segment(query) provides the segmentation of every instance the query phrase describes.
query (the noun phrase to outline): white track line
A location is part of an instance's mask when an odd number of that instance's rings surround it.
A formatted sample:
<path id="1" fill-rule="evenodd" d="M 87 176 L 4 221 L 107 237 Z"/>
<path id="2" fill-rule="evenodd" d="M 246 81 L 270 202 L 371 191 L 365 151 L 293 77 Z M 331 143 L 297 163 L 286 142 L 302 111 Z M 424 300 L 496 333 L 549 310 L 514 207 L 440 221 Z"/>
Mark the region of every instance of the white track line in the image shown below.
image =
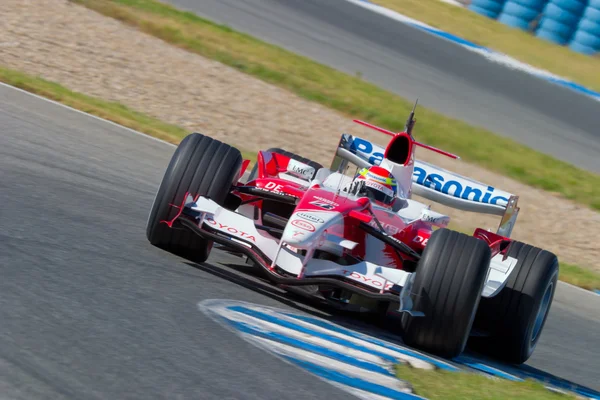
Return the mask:
<path id="1" fill-rule="evenodd" d="M 281 356 L 290 357 L 312 363 L 347 375 L 365 380 L 371 383 L 383 386 L 407 393 L 410 393 L 409 389 L 403 382 L 396 378 L 360 368 L 302 349 L 264 338 L 248 335 L 248 340 L 255 341 L 262 347 L 267 348 L 271 351 Z"/>
<path id="2" fill-rule="evenodd" d="M 299 325 L 317 332 L 329 335 L 369 349 L 398 359 L 404 361 L 409 362 L 412 366 L 416 368 L 432 370 L 434 366 L 427 362 L 418 358 L 405 354 L 399 351 L 384 347 L 378 345 L 363 339 L 358 338 L 315 325 L 315 324 L 291 317 L 288 316 L 282 313 L 272 313 L 270 309 L 262 308 L 259 311 L 255 305 L 254 307 L 248 307 L 248 308 L 268 314 L 280 319 Z M 436 360 L 439 362 L 452 366 L 452 365 L 440 360 Z M 221 311 L 221 315 L 228 313 L 229 310 L 225 311 Z M 419 351 L 409 349 L 415 353 L 421 354 Z M 424 357 L 431 358 L 429 356 L 422 354 Z M 261 320 L 257 320 L 264 324 L 265 322 Z M 393 344 L 389 343 L 391 346 L 395 346 Z"/>
<path id="3" fill-rule="evenodd" d="M 130 132 L 131 133 L 153 140 L 157 142 L 165 144 L 172 147 L 176 147 L 176 145 L 146 134 L 127 127 L 106 119 L 97 116 L 74 108 L 64 104 L 44 97 L 30 92 L 13 86 L 0 81 L 0 86 L 12 89 L 19 92 L 29 95 L 36 98 L 70 110 L 77 113 L 90 117 L 96 120 L 102 121 L 109 124 Z"/>
<path id="4" fill-rule="evenodd" d="M 235 321 L 242 322 L 255 327 L 260 331 L 265 331 L 282 334 L 290 338 L 295 339 L 310 344 L 322 347 L 354 358 L 354 359 L 366 361 L 380 366 L 384 368 L 389 368 L 391 363 L 374 354 L 355 349 L 339 344 L 331 342 L 325 339 L 301 332 L 270 322 L 259 319 L 249 315 L 227 309 L 222 311 L 221 315 L 226 318 Z M 403 361 L 398 357 L 398 362 Z"/>

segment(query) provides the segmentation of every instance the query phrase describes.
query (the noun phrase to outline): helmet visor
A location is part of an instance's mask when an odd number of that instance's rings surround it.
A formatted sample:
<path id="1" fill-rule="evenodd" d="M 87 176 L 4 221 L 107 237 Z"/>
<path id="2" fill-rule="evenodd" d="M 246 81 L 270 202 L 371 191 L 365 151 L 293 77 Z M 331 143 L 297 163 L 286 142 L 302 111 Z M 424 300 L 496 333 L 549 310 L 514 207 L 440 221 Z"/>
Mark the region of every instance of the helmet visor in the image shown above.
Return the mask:
<path id="1" fill-rule="evenodd" d="M 387 204 L 391 204 L 394 198 L 394 190 L 386 186 L 376 182 L 370 181 L 365 182 L 365 191 L 368 197 L 379 202 Z"/>

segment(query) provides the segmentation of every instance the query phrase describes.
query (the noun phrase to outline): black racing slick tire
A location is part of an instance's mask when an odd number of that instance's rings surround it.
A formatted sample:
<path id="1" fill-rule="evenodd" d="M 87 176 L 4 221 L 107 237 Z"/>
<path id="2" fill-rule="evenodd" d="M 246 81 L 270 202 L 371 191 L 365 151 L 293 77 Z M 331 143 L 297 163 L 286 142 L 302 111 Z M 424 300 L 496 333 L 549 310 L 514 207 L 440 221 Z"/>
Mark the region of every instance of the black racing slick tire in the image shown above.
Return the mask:
<path id="1" fill-rule="evenodd" d="M 520 242 L 515 241 L 510 244 L 507 256 L 517 258 L 517 263 L 510 275 L 505 287 L 496 296 L 489 298 L 482 298 L 475 322 L 475 328 L 488 336 L 474 336 L 468 345 L 473 349 L 502 361 L 515 364 L 522 364 L 530 358 L 539 340 L 553 301 L 559 273 L 559 263 L 556 255 L 548 251 Z"/>
<path id="2" fill-rule="evenodd" d="M 241 170 L 242 158 L 240 151 L 234 147 L 198 133 L 192 133 L 184 138 L 177 148 L 171 159 L 155 197 L 148 219 L 146 234 L 151 244 L 177 255 L 195 262 L 204 262 L 209 256 L 213 243 L 202 238 L 185 229 L 170 228 L 160 221 L 170 220 L 175 217 L 178 210 L 171 205 L 179 206 L 183 201 L 186 192 L 207 197 L 223 206 L 232 186 L 235 183 Z"/>
<path id="3" fill-rule="evenodd" d="M 267 152 L 271 152 L 286 156 L 290 158 L 308 165 L 315 169 L 315 174 L 319 169 L 324 167 L 322 165 L 316 162 L 306 158 L 280 148 L 271 148 L 265 151 Z M 248 181 L 249 182 L 256 179 L 257 171 L 257 164 L 255 164 L 249 176 Z M 310 178 L 314 178 L 314 176 Z"/>
<path id="4" fill-rule="evenodd" d="M 446 358 L 453 358 L 462 353 L 466 345 L 481 296 L 491 258 L 490 248 L 484 241 L 461 233 L 442 228 L 433 232 L 418 264 L 412 290 L 414 310 L 423 312 L 425 316 L 414 316 L 404 313 L 402 317 L 403 339 L 406 344 Z"/>

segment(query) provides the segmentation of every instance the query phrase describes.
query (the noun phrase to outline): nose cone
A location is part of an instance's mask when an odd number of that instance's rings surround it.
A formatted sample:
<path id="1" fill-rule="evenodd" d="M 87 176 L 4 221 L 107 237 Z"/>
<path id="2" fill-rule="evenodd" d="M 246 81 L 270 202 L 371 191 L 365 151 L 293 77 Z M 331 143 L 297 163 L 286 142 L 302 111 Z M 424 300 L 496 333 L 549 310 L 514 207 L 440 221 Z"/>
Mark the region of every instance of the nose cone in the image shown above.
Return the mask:
<path id="1" fill-rule="evenodd" d="M 318 245 L 317 241 L 322 237 L 326 228 L 336 222 L 342 216 L 336 212 L 300 211 L 292 214 L 282 236 L 282 240 L 295 247 L 302 248 L 309 248 Z"/>

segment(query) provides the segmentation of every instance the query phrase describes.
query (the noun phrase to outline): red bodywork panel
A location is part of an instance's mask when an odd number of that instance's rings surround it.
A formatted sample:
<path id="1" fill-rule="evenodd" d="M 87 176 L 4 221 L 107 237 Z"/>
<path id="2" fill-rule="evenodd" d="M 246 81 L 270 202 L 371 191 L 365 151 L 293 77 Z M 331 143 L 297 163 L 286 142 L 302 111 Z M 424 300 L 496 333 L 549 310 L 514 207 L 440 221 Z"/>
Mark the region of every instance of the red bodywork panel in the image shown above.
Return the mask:
<path id="1" fill-rule="evenodd" d="M 352 241 L 359 243 L 350 253 L 354 256 L 363 259 L 367 257 L 369 251 L 367 247 L 372 243 L 371 239 L 379 241 L 382 258 L 387 261 L 381 265 L 402 269 L 403 262 L 394 248 L 374 238 L 368 238 L 369 234 L 358 226 L 362 222 L 378 228 L 377 224 L 369 211 L 373 212 L 387 234 L 401 241 L 418 253 L 422 253 L 433 231 L 433 225 L 423 221 L 418 221 L 408 225 L 396 214 L 391 211 L 371 206 L 368 198 L 353 200 L 326 189 L 316 186 L 309 188 L 298 183 L 279 178 L 279 173 L 286 173 L 290 158 L 276 153 L 260 151 L 257 158 L 257 177 L 246 184 L 274 192 L 290 195 L 299 199 L 295 211 L 303 210 L 308 211 L 332 211 L 345 215 L 343 224 L 328 229 L 328 233 L 338 235 Z M 505 252 L 511 240 L 482 229 L 477 229 L 473 236 L 485 241 L 492 250 L 492 257 L 500 252 Z M 262 198 L 242 193 L 236 193 L 246 203 L 256 199 L 256 207 L 262 207 Z M 409 254 L 402 254 L 404 259 L 415 261 Z"/>
<path id="2" fill-rule="evenodd" d="M 480 228 L 477 228 L 474 233 L 473 236 L 480 239 L 485 241 L 490 247 L 492 251 L 492 258 L 499 253 L 503 253 L 506 258 L 507 254 L 508 246 L 511 243 L 511 239 Z"/>

